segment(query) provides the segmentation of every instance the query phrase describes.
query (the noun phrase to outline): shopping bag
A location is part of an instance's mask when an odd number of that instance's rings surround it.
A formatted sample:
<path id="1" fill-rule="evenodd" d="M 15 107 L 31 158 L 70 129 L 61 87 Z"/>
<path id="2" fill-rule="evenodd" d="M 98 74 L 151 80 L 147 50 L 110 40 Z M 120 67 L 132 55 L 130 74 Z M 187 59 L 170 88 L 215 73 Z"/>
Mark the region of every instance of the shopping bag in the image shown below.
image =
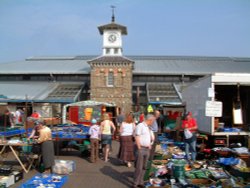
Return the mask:
<path id="1" fill-rule="evenodd" d="M 190 139 L 193 135 L 188 129 L 184 129 L 184 133 L 185 139 Z"/>

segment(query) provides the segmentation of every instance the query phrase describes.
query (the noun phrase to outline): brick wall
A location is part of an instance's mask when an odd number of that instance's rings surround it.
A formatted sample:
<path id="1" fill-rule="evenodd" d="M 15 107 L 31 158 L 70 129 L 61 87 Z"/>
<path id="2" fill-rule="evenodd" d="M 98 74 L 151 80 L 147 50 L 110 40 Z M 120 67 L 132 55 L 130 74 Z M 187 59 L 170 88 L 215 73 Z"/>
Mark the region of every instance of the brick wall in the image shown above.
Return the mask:
<path id="1" fill-rule="evenodd" d="M 133 66 L 132 62 L 128 62 L 124 63 L 123 62 L 109 63 L 99 63 L 101 62 L 97 63 L 91 64 L 91 92 L 90 96 L 91 100 L 93 100 L 103 102 L 113 102 L 120 108 L 126 112 L 130 112 L 132 108 L 132 72 Z M 107 79 L 109 72 L 112 72 L 114 76 L 114 85 L 113 87 L 107 86 Z"/>

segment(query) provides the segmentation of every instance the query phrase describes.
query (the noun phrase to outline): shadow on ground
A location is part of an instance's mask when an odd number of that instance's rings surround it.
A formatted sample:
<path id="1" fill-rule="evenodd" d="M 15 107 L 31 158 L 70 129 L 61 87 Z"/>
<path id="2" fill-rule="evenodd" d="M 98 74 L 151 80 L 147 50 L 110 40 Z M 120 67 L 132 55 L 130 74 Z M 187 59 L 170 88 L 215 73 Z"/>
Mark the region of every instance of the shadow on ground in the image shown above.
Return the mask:
<path id="1" fill-rule="evenodd" d="M 133 178 L 133 172 L 128 171 L 122 172 L 120 172 L 114 169 L 113 167 L 109 166 L 105 166 L 100 169 L 100 170 L 104 175 L 108 176 L 113 179 L 123 184 L 128 187 L 131 187 L 133 183 L 129 178 Z"/>

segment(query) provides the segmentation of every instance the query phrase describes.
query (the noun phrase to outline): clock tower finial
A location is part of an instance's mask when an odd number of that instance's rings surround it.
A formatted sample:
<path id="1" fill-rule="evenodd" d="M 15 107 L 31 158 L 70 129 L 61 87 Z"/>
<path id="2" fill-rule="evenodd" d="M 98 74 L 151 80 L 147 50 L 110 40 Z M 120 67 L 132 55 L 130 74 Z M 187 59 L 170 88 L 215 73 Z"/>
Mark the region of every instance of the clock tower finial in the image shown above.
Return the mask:
<path id="1" fill-rule="evenodd" d="M 127 30 L 126 26 L 125 26 L 115 23 L 115 9 L 116 7 L 112 5 L 111 7 L 112 11 L 112 16 L 111 23 L 99 26 L 98 29 L 101 35 L 103 35 L 103 55 L 110 56 L 122 56 L 122 35 L 127 35 Z"/>
<path id="2" fill-rule="evenodd" d="M 111 21 L 114 22 L 115 22 L 115 16 L 114 11 L 116 7 L 113 5 L 111 5 L 112 13 L 112 17 Z"/>

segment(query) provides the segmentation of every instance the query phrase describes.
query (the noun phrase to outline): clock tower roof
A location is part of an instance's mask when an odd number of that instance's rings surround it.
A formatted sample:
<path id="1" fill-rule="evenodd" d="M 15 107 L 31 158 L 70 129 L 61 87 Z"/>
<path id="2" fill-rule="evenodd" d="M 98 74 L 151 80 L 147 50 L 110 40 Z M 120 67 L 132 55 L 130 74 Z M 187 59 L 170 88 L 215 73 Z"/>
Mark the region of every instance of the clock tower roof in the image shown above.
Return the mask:
<path id="1" fill-rule="evenodd" d="M 111 8 L 112 8 L 112 12 L 111 23 L 100 26 L 98 28 L 100 34 L 103 35 L 105 30 L 117 30 L 121 31 L 122 36 L 123 35 L 127 35 L 127 30 L 126 26 L 125 26 L 115 23 L 115 15 L 114 11 L 116 7 L 112 5 Z"/>
<path id="2" fill-rule="evenodd" d="M 115 22 L 111 22 L 111 23 L 100 26 L 98 28 L 100 34 L 103 35 L 105 29 L 106 30 L 120 30 L 122 35 L 127 35 L 127 27 L 116 23 Z"/>

